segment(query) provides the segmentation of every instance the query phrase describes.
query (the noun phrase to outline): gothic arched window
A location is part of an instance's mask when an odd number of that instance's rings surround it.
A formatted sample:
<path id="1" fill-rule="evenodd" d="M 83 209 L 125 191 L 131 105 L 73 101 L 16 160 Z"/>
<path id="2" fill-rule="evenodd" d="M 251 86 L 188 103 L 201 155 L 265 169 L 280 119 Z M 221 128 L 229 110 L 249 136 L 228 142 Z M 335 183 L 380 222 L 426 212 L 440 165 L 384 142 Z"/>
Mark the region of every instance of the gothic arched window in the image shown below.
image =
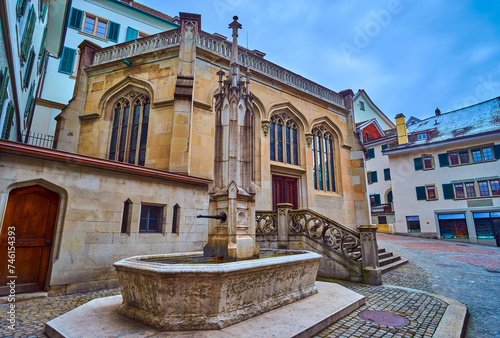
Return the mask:
<path id="1" fill-rule="evenodd" d="M 113 118 L 111 139 L 108 158 L 111 160 L 144 166 L 145 162 L 147 137 L 150 106 L 150 101 L 147 96 L 136 92 L 132 92 L 118 100 L 113 107 Z"/>
<path id="2" fill-rule="evenodd" d="M 327 129 L 322 126 L 312 128 L 313 140 L 312 144 L 313 158 L 313 168 L 314 186 L 316 190 L 336 192 L 334 161 L 334 139 L 331 133 Z"/>
<path id="3" fill-rule="evenodd" d="M 270 156 L 271 160 L 285 163 L 297 165 L 299 164 L 298 157 L 298 130 L 296 122 L 290 118 L 286 113 L 280 113 L 272 116 L 270 120 Z"/>

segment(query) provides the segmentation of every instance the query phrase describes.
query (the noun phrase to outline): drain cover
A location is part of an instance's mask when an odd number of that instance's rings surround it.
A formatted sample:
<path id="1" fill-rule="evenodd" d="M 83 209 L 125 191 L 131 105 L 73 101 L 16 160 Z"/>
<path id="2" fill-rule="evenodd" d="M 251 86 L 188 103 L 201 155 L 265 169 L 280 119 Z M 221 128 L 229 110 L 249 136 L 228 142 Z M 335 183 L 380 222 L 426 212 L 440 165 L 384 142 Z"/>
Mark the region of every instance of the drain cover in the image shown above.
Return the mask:
<path id="1" fill-rule="evenodd" d="M 396 314 L 384 311 L 367 310 L 359 313 L 359 317 L 365 320 L 372 322 L 376 324 L 387 326 L 394 326 L 396 327 L 408 325 L 410 321 L 404 317 Z"/>

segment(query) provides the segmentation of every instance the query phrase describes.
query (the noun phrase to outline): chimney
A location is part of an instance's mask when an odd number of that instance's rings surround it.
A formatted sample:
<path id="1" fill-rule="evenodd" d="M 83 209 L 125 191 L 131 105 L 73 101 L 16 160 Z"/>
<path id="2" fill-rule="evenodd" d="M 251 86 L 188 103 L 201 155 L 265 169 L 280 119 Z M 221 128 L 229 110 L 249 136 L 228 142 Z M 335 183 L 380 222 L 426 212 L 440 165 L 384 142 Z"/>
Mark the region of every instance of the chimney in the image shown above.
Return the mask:
<path id="1" fill-rule="evenodd" d="M 438 109 L 440 108 L 436 108 L 435 113 L 436 116 L 440 116 L 441 114 L 440 110 Z"/>
<path id="2" fill-rule="evenodd" d="M 401 113 L 397 115 L 396 116 L 395 118 L 396 120 L 397 131 L 398 145 L 408 144 L 407 128 L 406 130 L 405 116 Z"/>

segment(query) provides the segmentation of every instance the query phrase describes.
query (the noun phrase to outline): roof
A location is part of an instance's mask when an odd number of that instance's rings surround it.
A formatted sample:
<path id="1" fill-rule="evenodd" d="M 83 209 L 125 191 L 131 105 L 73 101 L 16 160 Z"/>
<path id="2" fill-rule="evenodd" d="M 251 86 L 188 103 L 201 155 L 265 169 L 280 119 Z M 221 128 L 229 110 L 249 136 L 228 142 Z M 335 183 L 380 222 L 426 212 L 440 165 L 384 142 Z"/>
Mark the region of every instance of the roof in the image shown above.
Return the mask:
<path id="1" fill-rule="evenodd" d="M 426 132 L 430 132 L 430 139 L 422 140 L 416 140 L 407 145 L 403 145 L 397 148 L 404 148 L 422 145 L 430 145 L 446 141 L 463 139 L 479 135 L 495 133 L 500 133 L 500 97 L 499 97 L 470 106 L 428 118 L 407 127 L 408 135 L 415 135 Z"/>
<path id="2" fill-rule="evenodd" d="M 364 89 L 359 89 L 357 93 L 355 94 L 353 98 L 353 102 L 355 102 L 362 94 L 368 102 L 371 104 L 380 115 L 380 118 L 386 123 L 390 126 L 395 127 L 395 125 L 380 109 L 371 99 L 368 95 Z"/>
<path id="3" fill-rule="evenodd" d="M 157 17 L 161 18 L 168 21 L 172 21 L 173 19 L 172 17 L 156 10 L 142 4 L 138 3 L 134 1 L 131 1 L 131 6 L 145 12 Z"/>

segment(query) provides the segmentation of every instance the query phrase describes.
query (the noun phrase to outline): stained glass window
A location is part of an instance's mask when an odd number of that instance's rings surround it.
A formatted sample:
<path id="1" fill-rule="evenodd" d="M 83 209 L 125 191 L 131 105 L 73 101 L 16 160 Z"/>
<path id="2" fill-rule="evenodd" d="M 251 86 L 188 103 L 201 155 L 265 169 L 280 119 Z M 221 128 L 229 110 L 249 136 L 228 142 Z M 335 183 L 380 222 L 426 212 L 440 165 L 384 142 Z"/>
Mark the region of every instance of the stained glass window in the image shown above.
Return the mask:
<path id="1" fill-rule="evenodd" d="M 270 126 L 270 156 L 271 160 L 285 163 L 297 165 L 299 164 L 298 153 L 298 130 L 297 125 L 285 112 L 280 114 L 277 114 L 271 117 Z"/>

